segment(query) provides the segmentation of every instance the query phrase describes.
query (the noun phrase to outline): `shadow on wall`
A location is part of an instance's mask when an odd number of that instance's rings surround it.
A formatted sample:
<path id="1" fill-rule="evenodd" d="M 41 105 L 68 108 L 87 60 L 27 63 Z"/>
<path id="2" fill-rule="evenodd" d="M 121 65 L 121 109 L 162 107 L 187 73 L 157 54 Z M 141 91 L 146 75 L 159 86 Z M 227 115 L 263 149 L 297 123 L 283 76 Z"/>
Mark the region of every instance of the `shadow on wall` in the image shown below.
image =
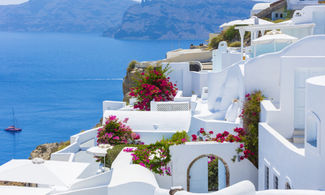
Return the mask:
<path id="1" fill-rule="evenodd" d="M 244 87 L 243 76 L 240 69 L 239 64 L 235 64 L 221 72 L 217 73 L 211 72 L 208 76 L 209 89 L 208 106 L 210 112 L 214 113 L 212 119 L 218 120 L 219 119 L 224 119 L 228 107 L 232 104 L 235 99 L 242 101 L 244 98 Z"/>

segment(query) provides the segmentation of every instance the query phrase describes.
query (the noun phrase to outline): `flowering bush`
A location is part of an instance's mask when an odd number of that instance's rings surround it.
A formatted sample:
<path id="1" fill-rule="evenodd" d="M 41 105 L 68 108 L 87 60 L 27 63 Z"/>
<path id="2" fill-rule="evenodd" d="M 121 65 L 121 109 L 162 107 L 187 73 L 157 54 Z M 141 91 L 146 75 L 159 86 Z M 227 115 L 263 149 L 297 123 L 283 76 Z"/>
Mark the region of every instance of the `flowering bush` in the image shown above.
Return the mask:
<path id="1" fill-rule="evenodd" d="M 169 69 L 168 67 L 162 68 L 159 64 L 155 67 L 150 66 L 139 76 L 139 80 L 136 81 L 136 87 L 131 88 L 130 96 L 137 98 L 137 103 L 133 107 L 142 110 L 150 110 L 150 103 L 152 100 L 157 101 L 172 101 L 177 92 L 177 89 L 173 83 L 169 81 L 170 78 L 166 76 Z"/>
<path id="2" fill-rule="evenodd" d="M 132 154 L 132 160 L 134 164 L 138 164 L 149 169 L 155 173 L 162 175 L 166 174 L 167 175 L 171 175 L 171 171 L 169 166 L 168 165 L 171 159 L 169 147 L 172 145 L 175 145 L 182 144 L 189 140 L 188 134 L 184 131 L 182 132 L 178 132 L 173 135 L 171 139 L 164 139 L 154 144 L 147 145 L 143 145 L 139 146 L 136 150 L 131 150 L 131 148 L 127 148 L 126 147 L 125 152 L 135 152 Z"/>
<path id="3" fill-rule="evenodd" d="M 258 128 L 260 108 L 260 103 L 264 98 L 261 91 L 257 91 L 251 94 L 246 94 L 243 108 L 242 112 L 240 116 L 243 120 L 243 124 L 244 128 L 234 128 L 235 135 L 231 134 L 227 131 L 222 132 L 224 133 L 219 133 L 213 137 L 213 131 L 208 132 L 201 128 L 196 136 L 194 133 L 192 136 L 192 141 L 205 141 L 228 142 L 236 142 L 241 143 L 236 150 L 237 154 L 232 160 L 235 161 L 236 159 L 241 160 L 248 159 L 258 168 Z"/>
<path id="4" fill-rule="evenodd" d="M 140 136 L 132 131 L 130 127 L 126 125 L 128 118 L 126 118 L 122 121 L 118 121 L 120 120 L 115 116 L 109 116 L 104 126 L 103 127 L 98 129 L 97 136 L 97 143 L 100 144 L 108 144 L 112 145 L 127 144 L 140 144 Z"/>
<path id="5" fill-rule="evenodd" d="M 218 179 L 218 159 L 217 157 L 213 155 L 209 155 L 208 158 L 208 191 L 217 191 L 218 189 L 218 184 L 219 186 Z"/>
<path id="6" fill-rule="evenodd" d="M 159 174 L 163 174 L 166 173 L 167 175 L 171 175 L 170 171 L 170 167 L 168 165 L 169 160 L 170 162 L 169 148 L 169 144 L 167 144 L 163 142 L 158 142 L 154 144 L 150 144 L 149 146 L 141 146 L 132 154 L 132 159 L 134 164 L 138 164 L 144 167 L 148 168 L 154 172 Z"/>
<path id="7" fill-rule="evenodd" d="M 241 116 L 243 120 L 243 126 L 245 130 L 245 136 L 243 137 L 243 141 L 246 149 L 250 151 L 256 155 L 248 155 L 248 158 L 257 168 L 258 166 L 258 124 L 260 120 L 260 102 L 265 98 L 262 94 L 261 91 L 256 91 L 251 94 L 246 94 L 243 109 L 241 115 Z"/>
<path id="8" fill-rule="evenodd" d="M 206 132 L 203 128 L 201 128 L 198 133 L 198 135 L 193 134 L 192 137 L 192 141 L 214 141 L 222 143 L 225 142 L 231 142 L 229 143 L 238 142 L 236 143 L 243 142 L 245 139 L 246 133 L 243 128 L 235 128 L 234 130 L 236 133 L 236 135 L 231 134 L 227 131 L 222 132 L 224 133 L 219 133 L 214 136 L 216 137 L 213 137 L 213 131 Z M 234 156 L 233 160 L 234 160 L 238 157 L 238 160 L 242 160 L 251 156 L 255 156 L 253 152 L 247 148 L 245 148 L 245 144 L 241 143 L 239 148 L 236 150 L 237 154 L 237 156 Z"/>

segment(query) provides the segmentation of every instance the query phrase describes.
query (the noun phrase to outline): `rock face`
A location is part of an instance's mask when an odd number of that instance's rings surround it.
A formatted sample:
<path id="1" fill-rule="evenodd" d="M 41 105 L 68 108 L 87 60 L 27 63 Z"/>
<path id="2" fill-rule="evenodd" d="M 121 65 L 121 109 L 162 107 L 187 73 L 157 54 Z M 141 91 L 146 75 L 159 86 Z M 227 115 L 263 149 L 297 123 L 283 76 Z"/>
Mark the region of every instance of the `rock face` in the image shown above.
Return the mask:
<path id="1" fill-rule="evenodd" d="M 139 77 L 136 76 L 140 74 L 146 69 L 142 68 L 135 68 L 128 72 L 127 73 L 123 80 L 123 101 L 128 102 L 131 97 L 129 96 L 130 90 L 130 88 L 135 87 L 136 84 L 134 80 L 135 80 Z"/>
<path id="2" fill-rule="evenodd" d="M 23 31 L 46 32 L 96 32 L 103 33 L 106 29 L 106 34 L 109 35 L 117 30 L 115 29 L 120 25 L 124 13 L 128 7 L 137 3 L 132 0 L 29 0 L 28 2 L 18 5 L 8 5 L 0 6 L 0 31 Z"/>
<path id="3" fill-rule="evenodd" d="M 50 160 L 51 154 L 55 152 L 59 149 L 59 143 L 46 143 L 48 144 L 44 144 L 37 146 L 35 150 L 31 152 L 29 159 L 40 158 L 44 159 L 45 160 Z"/>
<path id="4" fill-rule="evenodd" d="M 254 4 L 254 2 L 250 0 L 178 0 L 152 0 L 150 1 L 143 1 L 143 3 L 134 5 L 129 8 L 124 15 L 122 24 L 117 33 L 115 33 L 115 38 L 122 39 L 179 39 L 188 40 L 207 39 L 209 34 L 218 30 L 218 26 L 231 20 L 248 18 L 250 15 L 250 11 Z"/>

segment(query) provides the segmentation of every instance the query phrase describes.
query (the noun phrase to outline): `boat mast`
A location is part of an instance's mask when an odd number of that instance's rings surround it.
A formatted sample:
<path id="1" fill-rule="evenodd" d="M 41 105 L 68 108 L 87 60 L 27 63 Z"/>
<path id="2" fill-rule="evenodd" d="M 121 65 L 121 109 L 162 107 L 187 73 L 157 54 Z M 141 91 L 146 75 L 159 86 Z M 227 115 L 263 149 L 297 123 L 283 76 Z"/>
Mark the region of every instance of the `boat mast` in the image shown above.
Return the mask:
<path id="1" fill-rule="evenodd" d="M 16 122 L 15 119 L 14 108 L 12 108 L 12 115 L 13 119 L 12 117 L 13 123 L 14 128 L 16 124 L 14 123 Z"/>

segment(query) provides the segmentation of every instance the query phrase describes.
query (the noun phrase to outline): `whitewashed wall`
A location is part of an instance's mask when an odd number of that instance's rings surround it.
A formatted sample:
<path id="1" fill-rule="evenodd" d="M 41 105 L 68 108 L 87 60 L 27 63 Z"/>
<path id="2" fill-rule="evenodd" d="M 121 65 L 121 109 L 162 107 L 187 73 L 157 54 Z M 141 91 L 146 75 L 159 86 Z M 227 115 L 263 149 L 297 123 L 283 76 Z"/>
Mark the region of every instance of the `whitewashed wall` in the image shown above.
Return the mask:
<path id="1" fill-rule="evenodd" d="M 221 158 L 225 161 L 229 168 L 230 176 L 230 186 L 238 182 L 245 180 L 249 180 L 257 186 L 257 170 L 255 166 L 249 161 L 245 160 L 238 162 L 232 162 L 231 159 L 235 154 L 235 149 L 240 145 L 236 143 L 227 143 L 205 142 L 190 142 L 182 145 L 172 146 L 171 145 L 170 150 L 172 161 L 172 176 L 173 186 L 181 186 L 185 189 L 187 189 L 187 170 L 190 164 L 193 160 L 201 155 L 208 154 L 213 154 Z"/>
<path id="2" fill-rule="evenodd" d="M 311 5 L 316 5 L 318 4 L 318 0 L 307 0 L 303 1 L 299 0 L 287 0 L 287 3 L 288 9 L 293 10 L 302 9 L 306 6 Z"/>
<path id="3" fill-rule="evenodd" d="M 262 92 L 267 98 L 272 100 L 275 104 L 279 104 L 280 108 L 277 113 L 277 117 L 273 119 L 285 118 L 286 120 L 270 120 L 266 121 L 285 137 L 290 138 L 296 125 L 295 122 L 295 108 L 294 102 L 298 100 L 294 99 L 301 96 L 295 95 L 295 86 L 298 82 L 297 71 L 306 71 L 306 78 L 313 76 L 320 75 L 325 73 L 325 35 L 319 35 L 317 36 L 313 36 L 307 37 L 287 47 L 280 52 L 263 55 L 256 58 L 250 61 L 245 64 L 245 89 L 247 94 L 255 90 L 261 90 Z M 319 48 L 316 50 L 310 49 L 312 48 Z"/>
<path id="4" fill-rule="evenodd" d="M 208 108 L 211 113 L 218 112 L 222 113 L 220 119 L 224 119 L 225 114 L 227 109 L 234 99 L 243 100 L 244 96 L 244 90 L 243 75 L 241 70 L 238 64 L 234 64 L 221 72 L 209 72 L 208 77 L 208 87 L 209 91 L 208 104 Z"/>
<path id="5" fill-rule="evenodd" d="M 288 182 L 293 189 L 325 189 L 324 181 L 323 183 L 325 170 L 323 166 L 324 159 L 319 158 L 311 158 L 306 154 L 304 149 L 297 148 L 274 129 L 266 123 L 260 123 L 259 128 L 259 172 L 258 176 L 259 180 L 259 190 L 264 190 L 265 172 L 265 166 L 268 166 L 270 171 L 269 179 L 270 183 L 270 188 L 274 189 L 273 183 L 274 175 L 277 175 L 279 179 L 279 189 L 285 189 L 285 183 Z"/>
<path id="6" fill-rule="evenodd" d="M 202 72 L 191 72 L 192 78 L 192 90 L 191 94 L 193 93 L 200 97 L 201 96 L 202 88 L 208 86 L 208 72 L 204 71 L 200 71 Z"/>
<path id="7" fill-rule="evenodd" d="M 191 96 L 192 94 L 192 75 L 190 71 L 190 69 L 189 62 L 173 62 L 169 63 L 165 63 L 164 62 L 163 67 L 169 66 L 171 71 L 169 75 L 170 79 L 171 82 L 177 85 L 178 89 L 183 91 L 183 95 L 186 96 Z"/>

